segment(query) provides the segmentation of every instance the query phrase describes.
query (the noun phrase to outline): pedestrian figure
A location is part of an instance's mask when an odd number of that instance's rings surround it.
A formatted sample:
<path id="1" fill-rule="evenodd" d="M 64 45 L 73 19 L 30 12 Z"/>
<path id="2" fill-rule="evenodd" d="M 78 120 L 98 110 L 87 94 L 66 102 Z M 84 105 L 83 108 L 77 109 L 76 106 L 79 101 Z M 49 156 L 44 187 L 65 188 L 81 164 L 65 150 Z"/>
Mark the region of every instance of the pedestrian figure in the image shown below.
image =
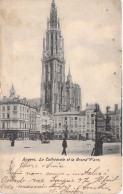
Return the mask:
<path id="1" fill-rule="evenodd" d="M 42 135 L 40 135 L 40 138 L 42 144 Z"/>
<path id="2" fill-rule="evenodd" d="M 67 142 L 65 138 L 63 138 L 62 146 L 63 148 L 62 155 L 65 154 L 66 155 Z"/>
<path id="3" fill-rule="evenodd" d="M 10 138 L 11 143 L 11 147 L 14 147 L 14 135 L 12 134 Z"/>
<path id="4" fill-rule="evenodd" d="M 103 140 L 102 136 L 100 136 L 99 143 L 99 149 L 100 155 L 103 155 Z"/>
<path id="5" fill-rule="evenodd" d="M 98 134 L 95 141 L 94 147 L 92 151 L 91 156 L 94 156 L 92 155 L 96 156 L 100 155 L 100 143 L 99 134 Z"/>

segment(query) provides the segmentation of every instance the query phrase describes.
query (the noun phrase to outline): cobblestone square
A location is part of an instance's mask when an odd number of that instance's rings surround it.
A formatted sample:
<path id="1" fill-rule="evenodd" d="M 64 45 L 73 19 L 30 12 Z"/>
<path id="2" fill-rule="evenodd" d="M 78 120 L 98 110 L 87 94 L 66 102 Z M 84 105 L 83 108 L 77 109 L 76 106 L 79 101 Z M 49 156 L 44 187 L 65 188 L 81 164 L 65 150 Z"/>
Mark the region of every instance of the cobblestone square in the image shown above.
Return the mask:
<path id="1" fill-rule="evenodd" d="M 61 155 L 62 151 L 62 140 L 53 140 L 49 142 L 51 143 L 46 144 L 42 144 L 40 140 L 32 141 L 34 140 L 16 141 L 15 142 L 15 146 L 11 148 L 11 144 L 9 140 L 0 140 L 0 152 L 5 154 L 10 153 L 19 153 L 23 152 L 26 153 L 30 152 L 33 153 L 37 153 L 42 154 L 40 153 L 53 154 L 57 154 Z M 71 140 L 67 140 L 67 155 L 77 155 L 91 156 L 91 153 L 94 146 L 94 142 L 90 140 L 85 141 Z M 121 144 L 120 142 L 117 142 L 113 143 L 103 143 L 103 155 L 118 154 L 122 153 L 121 152 Z"/>

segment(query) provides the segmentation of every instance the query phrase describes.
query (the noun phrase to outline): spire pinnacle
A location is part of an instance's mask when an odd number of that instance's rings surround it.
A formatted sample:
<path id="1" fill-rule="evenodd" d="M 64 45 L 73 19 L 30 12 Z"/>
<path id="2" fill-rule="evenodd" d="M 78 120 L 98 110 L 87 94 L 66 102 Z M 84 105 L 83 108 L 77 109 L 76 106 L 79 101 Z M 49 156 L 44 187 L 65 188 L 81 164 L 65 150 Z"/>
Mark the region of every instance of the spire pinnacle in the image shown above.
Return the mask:
<path id="1" fill-rule="evenodd" d="M 69 66 L 69 73 L 67 74 L 71 75 L 70 72 L 70 64 Z"/>
<path id="2" fill-rule="evenodd" d="M 10 97 L 15 97 L 15 94 L 16 92 L 14 88 L 13 83 L 10 91 Z"/>
<path id="3" fill-rule="evenodd" d="M 67 78 L 67 82 L 68 81 L 72 82 L 72 77 L 70 71 L 70 64 L 69 66 L 69 70 Z"/>
<path id="4" fill-rule="evenodd" d="M 55 8 L 55 0 L 52 0 L 51 7 L 54 8 Z"/>
<path id="5" fill-rule="evenodd" d="M 57 9 L 55 5 L 55 1 L 53 0 L 52 0 L 50 14 L 50 27 L 53 28 L 57 28 Z"/>

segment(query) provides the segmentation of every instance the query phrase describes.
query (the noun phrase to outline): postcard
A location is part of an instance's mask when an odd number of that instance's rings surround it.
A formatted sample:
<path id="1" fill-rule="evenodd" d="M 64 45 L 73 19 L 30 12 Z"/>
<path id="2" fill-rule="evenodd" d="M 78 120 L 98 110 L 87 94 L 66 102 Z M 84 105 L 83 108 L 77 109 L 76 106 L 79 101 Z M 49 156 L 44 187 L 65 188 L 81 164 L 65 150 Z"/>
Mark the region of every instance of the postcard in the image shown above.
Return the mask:
<path id="1" fill-rule="evenodd" d="M 122 188 L 122 121 L 121 98 L 121 82 L 122 46 L 121 39 L 122 21 L 121 2 L 118 0 L 28 0 L 1 0 L 0 3 L 0 193 L 5 194 L 39 194 L 86 194 L 84 193 L 93 194 L 108 194 L 119 193 Z"/>

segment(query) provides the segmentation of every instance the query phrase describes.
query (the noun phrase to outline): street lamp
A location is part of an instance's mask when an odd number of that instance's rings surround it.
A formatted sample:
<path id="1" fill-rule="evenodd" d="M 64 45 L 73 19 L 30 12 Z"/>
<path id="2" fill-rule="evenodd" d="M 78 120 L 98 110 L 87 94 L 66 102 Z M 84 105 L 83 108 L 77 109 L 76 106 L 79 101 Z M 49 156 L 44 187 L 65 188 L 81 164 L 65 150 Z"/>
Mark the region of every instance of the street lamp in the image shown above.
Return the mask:
<path id="1" fill-rule="evenodd" d="M 109 131 L 110 129 L 110 123 L 111 117 L 109 115 L 109 111 L 110 107 L 108 105 L 106 108 L 106 112 L 105 125 L 106 131 Z"/>
<path id="2" fill-rule="evenodd" d="M 90 155 L 98 156 L 98 148 L 99 150 L 98 145 L 98 139 L 97 134 L 98 136 L 97 132 L 98 134 L 97 127 L 98 115 L 99 109 L 99 105 L 97 104 L 95 104 L 95 111 L 94 109 L 95 115 L 95 146 L 92 151 L 92 154 Z"/>
<path id="3" fill-rule="evenodd" d="M 97 111 L 99 110 L 95 109 L 95 154 L 93 155 L 97 156 L 98 155 L 98 151 L 97 138 Z M 96 108 L 97 108 L 97 107 L 96 106 Z"/>
<path id="4" fill-rule="evenodd" d="M 68 126 L 66 122 L 63 127 L 65 128 L 64 132 L 64 136 L 67 140 L 67 135 L 68 131 L 67 128 Z"/>

